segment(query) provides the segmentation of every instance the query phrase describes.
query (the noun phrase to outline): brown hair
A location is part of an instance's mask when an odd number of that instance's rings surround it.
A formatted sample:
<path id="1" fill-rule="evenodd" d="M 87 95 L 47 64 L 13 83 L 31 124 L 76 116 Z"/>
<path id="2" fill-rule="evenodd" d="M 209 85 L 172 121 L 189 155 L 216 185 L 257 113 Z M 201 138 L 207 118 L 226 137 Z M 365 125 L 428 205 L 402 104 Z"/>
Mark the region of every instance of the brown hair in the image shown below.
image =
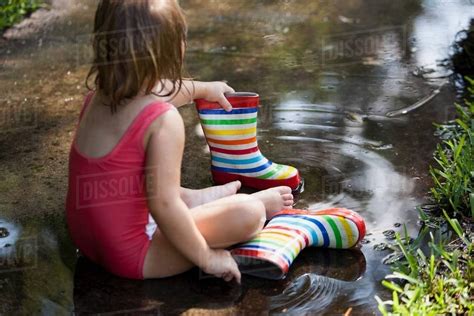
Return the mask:
<path id="1" fill-rule="evenodd" d="M 186 42 L 187 27 L 184 15 L 176 0 L 100 0 L 96 11 L 93 43 L 94 61 L 87 77 L 86 84 L 90 90 L 88 83 L 91 76 L 95 76 L 95 88 L 111 99 L 110 105 L 112 113 L 116 112 L 117 106 L 127 99 L 135 97 L 144 87 L 146 94 L 153 94 L 163 97 L 172 96 L 182 88 L 183 59 Z M 172 85 L 171 90 L 165 91 L 165 80 L 171 81 Z M 152 91 L 159 82 L 162 88 L 157 92 Z"/>

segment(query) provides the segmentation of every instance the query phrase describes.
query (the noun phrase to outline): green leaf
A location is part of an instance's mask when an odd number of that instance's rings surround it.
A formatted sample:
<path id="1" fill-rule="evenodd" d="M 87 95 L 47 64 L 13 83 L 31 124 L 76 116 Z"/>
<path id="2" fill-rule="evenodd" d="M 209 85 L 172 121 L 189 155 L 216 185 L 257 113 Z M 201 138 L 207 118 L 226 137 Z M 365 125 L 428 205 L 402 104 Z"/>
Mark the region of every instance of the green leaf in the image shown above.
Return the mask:
<path id="1" fill-rule="evenodd" d="M 402 288 L 396 284 L 392 282 L 389 282 L 383 279 L 382 284 L 383 285 L 389 289 L 393 291 L 395 291 L 399 293 L 403 293 L 404 292 Z"/>
<path id="2" fill-rule="evenodd" d="M 380 312 L 383 316 L 387 316 L 389 315 L 387 309 L 386 310 L 385 305 L 389 304 L 389 302 L 384 302 L 379 298 L 381 297 L 375 296 L 375 300 L 376 300 L 378 304 L 378 308 Z"/>
<path id="3" fill-rule="evenodd" d="M 470 204 L 471 214 L 471 218 L 474 218 L 474 193 L 470 193 L 469 198 L 470 196 Z"/>
<path id="4" fill-rule="evenodd" d="M 466 135 L 463 135 L 460 139 L 458 144 L 454 155 L 456 161 L 458 159 L 464 147 L 465 139 Z"/>
<path id="5" fill-rule="evenodd" d="M 430 277 L 430 282 L 432 282 L 434 280 L 436 268 L 435 265 L 435 258 L 432 254 L 430 257 L 429 273 Z"/>
<path id="6" fill-rule="evenodd" d="M 420 297 L 421 289 L 422 288 L 417 287 L 412 295 L 410 299 L 406 304 L 408 308 L 410 308 L 416 300 Z"/>
<path id="7" fill-rule="evenodd" d="M 393 307 L 395 310 L 399 309 L 399 298 L 397 292 L 392 292 Z"/>
<path id="8" fill-rule="evenodd" d="M 464 235 L 463 230 L 458 220 L 456 219 L 451 219 L 447 214 L 445 210 L 443 210 L 443 213 L 449 223 L 453 229 L 462 241 L 467 245 L 469 244 L 469 242 Z"/>
<path id="9" fill-rule="evenodd" d="M 466 131 L 470 130 L 469 129 L 469 128 L 466 123 L 465 124 L 462 120 L 458 119 L 456 121 L 457 125 L 458 124 Z"/>

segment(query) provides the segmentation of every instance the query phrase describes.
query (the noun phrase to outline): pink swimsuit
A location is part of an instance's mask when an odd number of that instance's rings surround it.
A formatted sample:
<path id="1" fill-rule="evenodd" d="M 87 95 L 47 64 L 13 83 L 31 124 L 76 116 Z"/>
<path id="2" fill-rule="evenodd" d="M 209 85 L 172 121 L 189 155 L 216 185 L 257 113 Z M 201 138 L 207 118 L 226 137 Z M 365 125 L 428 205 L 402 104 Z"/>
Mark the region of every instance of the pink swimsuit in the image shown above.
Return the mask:
<path id="1" fill-rule="evenodd" d="M 100 158 L 89 158 L 81 154 L 77 149 L 74 141 L 71 148 L 69 164 L 69 186 L 66 204 L 67 222 L 72 239 L 81 252 L 90 259 L 118 276 L 135 279 L 143 279 L 143 264 L 153 234 L 156 229 L 156 225 L 151 218 L 147 204 L 145 180 L 146 151 L 143 145 L 144 134 L 150 124 L 159 116 L 173 107 L 169 103 L 155 102 L 145 107 L 136 117 L 113 150 L 108 154 Z M 91 92 L 86 98 L 80 116 L 80 120 L 93 95 Z"/>

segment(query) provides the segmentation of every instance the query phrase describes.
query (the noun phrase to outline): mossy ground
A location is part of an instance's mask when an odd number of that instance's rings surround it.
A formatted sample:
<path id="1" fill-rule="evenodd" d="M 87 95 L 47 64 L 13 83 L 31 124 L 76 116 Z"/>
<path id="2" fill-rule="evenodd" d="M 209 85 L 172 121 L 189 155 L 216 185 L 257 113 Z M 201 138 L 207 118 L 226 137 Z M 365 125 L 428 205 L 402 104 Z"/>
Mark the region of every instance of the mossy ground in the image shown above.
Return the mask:
<path id="1" fill-rule="evenodd" d="M 43 0 L 0 0 L 0 31 L 1 31 L 17 23 L 25 16 L 31 13 L 37 9 L 43 4 Z"/>

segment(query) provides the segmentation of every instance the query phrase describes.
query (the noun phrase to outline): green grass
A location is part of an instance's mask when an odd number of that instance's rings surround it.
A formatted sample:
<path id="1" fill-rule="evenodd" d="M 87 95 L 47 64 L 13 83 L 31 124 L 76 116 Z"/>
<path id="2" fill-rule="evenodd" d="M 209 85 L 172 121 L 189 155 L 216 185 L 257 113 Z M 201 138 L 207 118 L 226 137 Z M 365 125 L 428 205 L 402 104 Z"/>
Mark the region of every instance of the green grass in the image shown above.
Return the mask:
<path id="1" fill-rule="evenodd" d="M 42 4 L 44 0 L 0 0 L 0 31 L 17 23 L 26 15 L 29 14 L 39 8 Z"/>
<path id="2" fill-rule="evenodd" d="M 474 193 L 472 188 L 474 176 L 474 96 L 474 80 L 468 79 L 471 86 L 467 89 L 470 92 L 471 98 L 465 102 L 467 106 L 456 105 L 458 117 L 455 121 L 447 125 L 438 125 L 438 132 L 445 141 L 437 147 L 434 157 L 436 164 L 429 169 L 435 185 L 431 190 L 431 194 L 435 201 L 441 208 L 446 210 L 450 216 L 459 216 L 474 217 Z"/>
<path id="3" fill-rule="evenodd" d="M 436 240 L 431 233 L 431 240 L 428 244 L 428 251 L 423 252 L 420 247 L 421 241 L 428 230 L 428 225 L 421 231 L 416 241 L 410 245 L 407 241 L 408 237 L 402 239 L 398 234 L 395 249 L 403 254 L 403 259 L 392 267 L 393 272 L 381 283 L 392 292 L 392 300 L 384 301 L 376 297 L 380 312 L 384 315 L 474 315 L 474 280 L 473 241 L 474 195 L 472 187 L 474 175 L 474 80 L 466 78 L 470 85 L 467 89 L 469 99 L 465 100 L 465 106 L 456 105 L 457 119 L 445 125 L 438 125 L 438 134 L 443 140 L 434 153 L 435 164 L 429 168 L 434 184 L 430 194 L 437 205 L 438 214 L 420 212 L 421 219 L 428 224 L 439 223 L 434 232 L 440 232 L 443 224 L 442 218 L 456 237 L 438 234 Z"/>
<path id="4" fill-rule="evenodd" d="M 430 254 L 426 256 L 416 244 L 408 245 L 397 233 L 397 245 L 404 256 L 404 261 L 394 267 L 394 272 L 386 277 L 382 284 L 392 291 L 392 300 L 384 301 L 376 297 L 380 312 L 385 315 L 474 315 L 474 280 L 473 243 L 462 231 L 460 224 L 456 219 L 451 219 L 446 215 L 447 220 L 458 235 L 457 239 L 448 244 L 443 241 L 434 241 L 433 234 L 428 245 Z"/>

